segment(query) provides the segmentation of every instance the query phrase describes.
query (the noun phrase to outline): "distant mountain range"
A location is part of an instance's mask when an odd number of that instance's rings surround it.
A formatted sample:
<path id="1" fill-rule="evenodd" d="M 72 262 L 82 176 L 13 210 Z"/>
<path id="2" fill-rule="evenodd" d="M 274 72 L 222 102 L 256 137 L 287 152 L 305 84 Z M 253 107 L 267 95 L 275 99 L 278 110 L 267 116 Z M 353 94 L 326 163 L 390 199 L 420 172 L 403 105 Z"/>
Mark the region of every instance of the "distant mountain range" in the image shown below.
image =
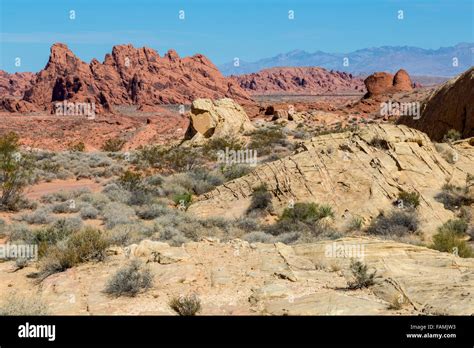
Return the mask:
<path id="1" fill-rule="evenodd" d="M 385 71 L 393 73 L 402 68 L 408 71 L 409 75 L 440 76 L 450 77 L 460 74 L 474 65 L 474 43 L 460 43 L 452 47 L 443 47 L 436 50 L 405 46 L 387 46 L 363 49 L 348 53 L 328 53 L 320 51 L 311 53 L 301 50 L 295 50 L 272 57 L 259 60 L 255 62 L 246 62 L 241 60 L 237 68 L 233 62 L 220 65 L 219 68 L 224 75 L 237 75 L 257 72 L 265 68 L 278 67 L 294 67 L 315 66 L 362 75 L 367 75 L 377 71 Z M 454 65 L 456 57 L 458 65 Z"/>

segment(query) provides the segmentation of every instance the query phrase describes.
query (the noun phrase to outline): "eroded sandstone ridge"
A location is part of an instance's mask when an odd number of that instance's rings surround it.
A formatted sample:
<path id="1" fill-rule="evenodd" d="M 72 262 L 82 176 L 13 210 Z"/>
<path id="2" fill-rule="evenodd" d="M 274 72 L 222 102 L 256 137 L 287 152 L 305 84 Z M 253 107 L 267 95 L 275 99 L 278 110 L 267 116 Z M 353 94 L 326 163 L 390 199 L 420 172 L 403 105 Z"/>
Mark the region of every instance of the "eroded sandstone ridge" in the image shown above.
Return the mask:
<path id="1" fill-rule="evenodd" d="M 219 99 L 214 101 L 210 99 L 198 99 L 194 101 L 191 106 L 190 123 L 185 136 L 185 140 L 190 140 L 192 144 L 202 144 L 206 139 L 215 138 L 232 137 L 254 129 L 252 124 L 244 109 L 230 98 Z"/>
<path id="2" fill-rule="evenodd" d="M 195 98 L 214 98 L 230 97 L 241 103 L 252 103 L 249 95 L 232 80 L 223 76 L 215 66 L 205 56 L 198 54 L 191 57 L 180 58 L 175 51 L 170 50 L 162 58 L 155 50 L 145 47 L 136 49 L 131 45 L 122 45 L 114 46 L 111 54 L 106 55 L 103 64 L 94 58 L 89 65 L 79 59 L 65 44 L 57 43 L 52 46 L 49 60 L 45 68 L 37 74 L 30 89 L 25 92 L 23 100 L 42 110 L 50 110 L 54 102 L 66 100 L 73 102 L 94 102 L 98 112 L 112 109 L 113 105 L 123 105 L 190 104 Z"/>
<path id="3" fill-rule="evenodd" d="M 472 68 L 457 77 L 448 81 L 435 90 L 425 101 L 420 119 L 415 119 L 407 117 L 400 118 L 399 122 L 427 133 L 434 141 L 440 141 L 449 130 L 453 129 L 459 132 L 462 138 L 465 138 L 474 136 L 474 68 Z"/>
<path id="4" fill-rule="evenodd" d="M 215 216 L 238 217 L 244 215 L 249 206 L 254 188 L 264 183 L 273 196 L 273 204 L 278 214 L 291 202 L 314 202 L 331 205 L 336 211 L 335 224 L 342 227 L 353 216 L 359 216 L 368 222 L 382 212 L 392 209 L 401 191 L 420 193 L 420 205 L 417 209 L 421 220 L 421 230 L 428 234 L 434 232 L 438 226 L 454 216 L 452 212 L 444 208 L 442 204 L 435 200 L 434 196 L 440 192 L 444 184 L 465 185 L 467 174 L 474 173 L 472 158 L 474 148 L 468 144 L 461 149 L 456 149 L 458 158 L 454 164 L 450 164 L 439 154 L 426 134 L 408 127 L 385 124 L 372 125 L 355 132 L 336 133 L 315 137 L 310 140 L 302 142 L 295 154 L 279 160 L 259 165 L 253 172 L 241 178 L 228 182 L 201 196 L 189 207 L 189 211 L 198 216 Z"/>
<path id="5" fill-rule="evenodd" d="M 273 244 L 250 243 L 235 239 L 225 243 L 210 239 L 185 244 L 181 247 L 172 247 L 162 242 L 143 241 L 137 246 L 110 249 L 108 258 L 103 262 L 85 264 L 48 277 L 39 285 L 25 275 L 36 271 L 33 265 L 14 272 L 14 262 L 0 263 L 0 293 L 6 297 L 13 292 L 17 297 L 38 298 L 46 304 L 49 314 L 101 315 L 174 315 L 168 304 L 171 298 L 189 294 L 197 294 L 202 302 L 202 314 L 241 315 L 245 314 L 266 315 L 391 315 L 395 314 L 416 315 L 474 315 L 474 260 L 461 258 L 422 247 L 368 238 L 345 238 L 336 240 L 290 246 L 279 243 Z M 146 292 L 134 297 L 111 297 L 103 292 L 109 277 L 132 258 L 147 262 L 154 276 L 154 286 Z M 376 284 L 367 289 L 348 290 L 347 285 L 353 275 L 349 272 L 350 257 L 334 257 L 330 251 L 336 247 L 349 248 L 357 245 L 363 252 L 363 262 L 377 272 Z M 398 309 L 390 307 L 397 301 L 401 303 Z"/>
<path id="6" fill-rule="evenodd" d="M 333 93 L 337 94 L 364 93 L 365 89 L 362 79 L 345 72 L 331 71 L 318 67 L 280 67 L 274 68 L 264 69 L 256 73 L 242 75 L 232 76 L 233 80 L 237 81 L 240 86 L 251 94 L 322 94 Z"/>

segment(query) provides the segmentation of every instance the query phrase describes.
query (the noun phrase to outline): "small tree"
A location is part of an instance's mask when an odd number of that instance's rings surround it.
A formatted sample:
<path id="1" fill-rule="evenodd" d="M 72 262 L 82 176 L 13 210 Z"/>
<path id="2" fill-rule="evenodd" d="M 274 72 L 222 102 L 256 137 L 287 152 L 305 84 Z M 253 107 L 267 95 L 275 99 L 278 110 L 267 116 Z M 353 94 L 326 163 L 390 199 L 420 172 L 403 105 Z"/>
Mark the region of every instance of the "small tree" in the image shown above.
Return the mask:
<path id="1" fill-rule="evenodd" d="M 27 184 L 31 174 L 31 161 L 29 157 L 19 152 L 19 136 L 15 133 L 11 132 L 0 137 L 0 209 L 7 209 L 12 210 L 16 209 L 17 205 L 21 198 L 22 191 Z"/>

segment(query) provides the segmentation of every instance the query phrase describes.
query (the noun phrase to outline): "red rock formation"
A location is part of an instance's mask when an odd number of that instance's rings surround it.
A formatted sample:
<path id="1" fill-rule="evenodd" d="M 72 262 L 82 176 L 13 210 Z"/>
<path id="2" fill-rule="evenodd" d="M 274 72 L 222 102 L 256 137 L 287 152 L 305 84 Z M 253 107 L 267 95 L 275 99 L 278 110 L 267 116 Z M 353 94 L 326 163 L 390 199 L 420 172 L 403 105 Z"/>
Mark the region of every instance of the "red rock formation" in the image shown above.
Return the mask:
<path id="1" fill-rule="evenodd" d="M 261 70 L 260 72 L 245 75 L 231 76 L 242 88 L 253 94 L 311 94 L 315 95 L 329 93 L 365 93 L 363 81 L 359 78 L 354 77 L 346 72 L 330 71 L 317 67 L 280 67 Z"/>
<path id="2" fill-rule="evenodd" d="M 459 76 L 446 82 L 437 89 L 426 99 L 419 119 L 414 119 L 410 117 L 400 117 L 399 123 L 418 129 L 428 134 L 431 139 L 435 141 L 441 141 L 446 133 L 451 129 L 458 131 L 462 138 L 474 137 L 474 68 L 471 68 Z"/>
<path id="3" fill-rule="evenodd" d="M 190 57 L 180 58 L 176 52 L 171 50 L 162 57 L 155 51 L 149 48 L 135 48 L 131 45 L 114 46 L 111 54 L 106 55 L 103 64 L 94 58 L 90 64 L 83 62 L 72 53 L 66 45 L 58 43 L 52 46 L 50 58 L 44 70 L 38 73 L 32 87 L 24 93 L 24 100 L 33 104 L 44 110 L 53 110 L 52 103 L 65 100 L 69 102 L 95 102 L 97 112 L 111 110 L 113 105 L 127 105 L 188 104 L 199 97 L 214 98 L 229 97 L 244 105 L 253 103 L 249 95 L 232 80 L 224 77 L 207 58 L 199 54 Z"/>
<path id="4" fill-rule="evenodd" d="M 400 69 L 395 75 L 393 79 L 393 86 L 396 91 L 411 91 L 413 88 L 413 84 L 408 74 L 404 69 Z"/>
<path id="5" fill-rule="evenodd" d="M 25 72 L 10 74 L 0 69 L 0 96 L 9 96 L 22 97 L 25 91 L 30 88 L 35 77 L 35 73 Z"/>
<path id="6" fill-rule="evenodd" d="M 413 88 L 413 84 L 408 74 L 405 70 L 401 69 L 393 76 L 392 74 L 384 72 L 377 72 L 367 77 L 364 81 L 367 91 L 366 98 L 369 97 L 386 94 L 391 94 L 404 91 L 411 91 Z"/>

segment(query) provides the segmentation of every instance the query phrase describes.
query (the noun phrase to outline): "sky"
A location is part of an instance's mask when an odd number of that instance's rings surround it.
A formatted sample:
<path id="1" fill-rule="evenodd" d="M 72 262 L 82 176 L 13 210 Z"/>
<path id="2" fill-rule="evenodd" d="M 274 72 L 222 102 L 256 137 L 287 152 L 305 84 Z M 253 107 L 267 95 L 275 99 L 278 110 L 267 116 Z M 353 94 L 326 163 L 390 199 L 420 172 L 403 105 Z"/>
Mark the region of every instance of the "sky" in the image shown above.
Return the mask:
<path id="1" fill-rule="evenodd" d="M 50 46 L 56 42 L 66 43 L 78 57 L 88 62 L 93 58 L 103 61 L 105 53 L 110 53 L 113 45 L 130 43 L 137 47 L 146 46 L 156 49 L 162 56 L 168 49 L 173 48 L 182 56 L 201 53 L 207 56 L 216 64 L 228 63 L 237 57 L 243 61 L 254 61 L 297 49 L 313 52 L 318 51 L 345 53 L 364 48 L 383 46 L 413 46 L 432 49 L 456 45 L 461 42 L 473 42 L 473 0 L 113 0 L 0 0 L 0 69 L 10 72 L 23 71 L 40 71 L 48 61 Z M 403 19 L 399 19 L 399 11 L 403 11 Z"/>

